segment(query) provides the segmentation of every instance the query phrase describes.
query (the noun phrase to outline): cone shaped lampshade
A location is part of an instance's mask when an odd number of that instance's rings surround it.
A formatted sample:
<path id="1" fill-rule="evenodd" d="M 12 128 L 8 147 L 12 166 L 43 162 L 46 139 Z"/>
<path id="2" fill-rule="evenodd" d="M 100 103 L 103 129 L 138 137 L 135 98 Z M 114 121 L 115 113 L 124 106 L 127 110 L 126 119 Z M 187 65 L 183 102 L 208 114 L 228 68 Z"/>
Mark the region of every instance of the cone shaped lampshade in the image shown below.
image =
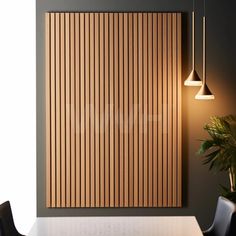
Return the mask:
<path id="1" fill-rule="evenodd" d="M 187 86 L 201 86 L 202 84 L 202 82 L 195 69 L 195 14 L 193 10 L 192 15 L 192 70 L 188 77 L 184 82 L 184 85 Z"/>
<path id="2" fill-rule="evenodd" d="M 201 86 L 202 84 L 202 82 L 196 71 L 193 69 L 188 77 L 184 82 L 184 85 L 187 86 Z"/>
<path id="3" fill-rule="evenodd" d="M 215 98 L 213 94 L 211 92 L 206 83 L 206 19 L 204 15 L 203 20 L 203 84 L 200 89 L 198 93 L 196 94 L 195 99 L 202 100 L 211 100 Z"/>
<path id="4" fill-rule="evenodd" d="M 211 100 L 215 98 L 213 94 L 211 92 L 206 83 L 204 83 L 201 87 L 198 93 L 196 94 L 195 99 L 202 100 Z"/>

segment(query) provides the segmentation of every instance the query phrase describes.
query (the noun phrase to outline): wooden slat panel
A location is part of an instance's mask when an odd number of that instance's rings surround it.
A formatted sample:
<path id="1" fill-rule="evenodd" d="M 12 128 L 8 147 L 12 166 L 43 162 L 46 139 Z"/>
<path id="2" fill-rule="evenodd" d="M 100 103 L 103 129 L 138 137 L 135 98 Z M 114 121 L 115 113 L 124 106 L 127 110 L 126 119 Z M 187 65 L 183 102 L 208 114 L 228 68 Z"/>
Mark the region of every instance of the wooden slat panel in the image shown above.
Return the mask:
<path id="1" fill-rule="evenodd" d="M 81 124 L 80 120 L 81 120 L 80 114 L 81 110 L 80 96 L 81 92 L 80 87 L 80 39 L 80 17 L 78 13 L 76 13 L 75 16 L 75 86 L 76 106 L 75 104 L 76 109 L 75 113 L 76 119 L 75 118 L 76 124 L 75 132 L 76 134 L 76 185 L 76 207 L 80 207 L 81 205 L 81 154 L 81 134 L 80 130 L 81 130 L 80 124 Z"/>
<path id="2" fill-rule="evenodd" d="M 45 82 L 46 98 L 46 207 L 173 207 L 181 207 L 182 194 L 181 121 L 181 14 L 173 13 L 46 13 L 45 18 L 46 35 L 45 40 L 46 78 Z"/>
<path id="3" fill-rule="evenodd" d="M 48 13 L 46 13 L 45 18 L 45 71 L 46 69 L 45 78 L 45 88 L 46 100 L 45 104 L 46 110 L 46 207 L 50 207 L 51 205 L 51 153 L 51 119 L 50 121 L 51 115 L 50 117 L 51 111 L 51 93 L 50 89 L 51 83 L 51 63 L 50 59 L 51 51 L 50 45 L 51 46 L 50 42 L 51 36 L 50 31 L 51 33 L 51 20 L 50 22 L 51 15 Z"/>

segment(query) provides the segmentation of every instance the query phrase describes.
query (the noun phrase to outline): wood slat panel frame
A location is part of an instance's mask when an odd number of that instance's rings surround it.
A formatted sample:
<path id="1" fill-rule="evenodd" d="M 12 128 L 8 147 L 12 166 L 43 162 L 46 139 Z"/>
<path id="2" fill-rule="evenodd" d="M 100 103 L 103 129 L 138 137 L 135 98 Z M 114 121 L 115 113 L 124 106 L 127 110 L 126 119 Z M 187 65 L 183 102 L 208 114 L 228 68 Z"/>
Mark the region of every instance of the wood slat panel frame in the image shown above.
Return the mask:
<path id="1" fill-rule="evenodd" d="M 93 207 L 182 207 L 182 113 L 181 98 L 182 84 L 181 13 L 53 13 L 45 13 L 45 79 L 46 159 L 46 207 L 56 208 Z"/>

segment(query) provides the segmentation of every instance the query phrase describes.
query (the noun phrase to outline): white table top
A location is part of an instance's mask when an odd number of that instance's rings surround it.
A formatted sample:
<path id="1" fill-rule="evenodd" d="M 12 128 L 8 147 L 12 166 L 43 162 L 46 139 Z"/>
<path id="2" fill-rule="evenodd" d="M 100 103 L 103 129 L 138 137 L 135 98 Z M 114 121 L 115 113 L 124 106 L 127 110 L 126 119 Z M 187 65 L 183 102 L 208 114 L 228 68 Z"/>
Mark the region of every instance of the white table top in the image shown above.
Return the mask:
<path id="1" fill-rule="evenodd" d="M 202 236 L 201 231 L 195 217 L 190 216 L 180 217 L 171 217 L 166 217 L 46 217 L 38 218 L 32 228 L 28 236 Z"/>

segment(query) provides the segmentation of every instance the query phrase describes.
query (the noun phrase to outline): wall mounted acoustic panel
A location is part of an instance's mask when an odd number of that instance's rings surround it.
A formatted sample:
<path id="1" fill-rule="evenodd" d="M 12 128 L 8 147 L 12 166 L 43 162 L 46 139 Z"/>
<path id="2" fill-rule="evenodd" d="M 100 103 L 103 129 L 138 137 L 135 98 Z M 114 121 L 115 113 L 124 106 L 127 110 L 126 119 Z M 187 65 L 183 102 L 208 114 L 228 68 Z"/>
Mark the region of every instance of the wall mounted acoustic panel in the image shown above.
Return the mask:
<path id="1" fill-rule="evenodd" d="M 46 207 L 180 207 L 182 202 L 181 109 L 181 13 L 46 13 L 45 17 L 46 27 L 46 189 Z"/>

